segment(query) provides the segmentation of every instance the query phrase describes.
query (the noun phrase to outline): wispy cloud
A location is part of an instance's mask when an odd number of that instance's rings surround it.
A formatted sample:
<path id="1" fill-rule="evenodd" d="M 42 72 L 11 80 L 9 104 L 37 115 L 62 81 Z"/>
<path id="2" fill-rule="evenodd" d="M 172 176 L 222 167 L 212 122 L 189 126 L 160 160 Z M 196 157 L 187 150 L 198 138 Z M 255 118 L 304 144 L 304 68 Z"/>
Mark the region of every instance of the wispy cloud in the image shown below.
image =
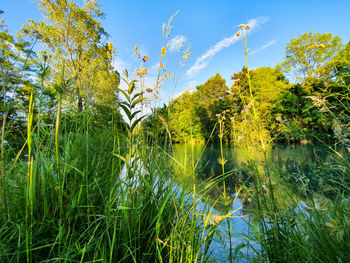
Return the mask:
<path id="1" fill-rule="evenodd" d="M 253 50 L 250 52 L 249 53 L 253 55 L 254 54 L 260 53 L 261 52 L 271 46 L 275 44 L 276 42 L 276 40 L 271 40 L 271 41 L 264 45 L 254 50 Z"/>
<path id="2" fill-rule="evenodd" d="M 238 37 L 235 32 L 232 36 L 223 39 L 218 42 L 207 50 L 203 55 L 198 58 L 193 66 L 188 70 L 187 70 L 186 74 L 188 77 L 192 77 L 199 73 L 199 71 L 205 68 L 208 64 L 211 59 L 219 52 L 225 48 L 226 48 L 232 45 L 238 41 L 241 37 L 241 36 Z M 247 24 L 249 24 L 250 28 L 249 33 L 253 32 L 254 29 L 258 27 L 262 24 L 266 22 L 268 19 L 267 17 L 260 17 L 253 19 L 249 20 Z"/>
<path id="3" fill-rule="evenodd" d="M 181 35 L 176 35 L 175 37 L 170 40 L 169 49 L 170 53 L 171 52 L 181 49 L 185 42 L 186 42 L 187 38 L 185 36 Z"/>

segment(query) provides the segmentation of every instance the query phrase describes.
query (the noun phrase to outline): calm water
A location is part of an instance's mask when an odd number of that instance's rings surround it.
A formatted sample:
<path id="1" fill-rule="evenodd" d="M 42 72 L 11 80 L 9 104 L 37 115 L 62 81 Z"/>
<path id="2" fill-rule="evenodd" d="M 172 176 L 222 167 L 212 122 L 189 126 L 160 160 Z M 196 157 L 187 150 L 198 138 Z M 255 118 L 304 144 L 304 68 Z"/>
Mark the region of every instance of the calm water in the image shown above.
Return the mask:
<path id="1" fill-rule="evenodd" d="M 257 170 L 264 174 L 264 169 L 263 162 L 268 162 L 271 168 L 272 174 L 278 174 L 280 180 L 275 191 L 281 194 L 280 198 L 282 199 L 284 194 L 293 195 L 302 201 L 303 192 L 306 188 L 315 167 L 326 160 L 330 156 L 331 152 L 327 147 L 310 145 L 292 146 L 282 146 L 276 147 L 270 150 L 267 155 L 254 153 L 254 157 L 245 151 L 233 147 L 229 145 L 224 145 L 223 150 L 224 156 L 227 161 L 225 165 L 225 173 L 233 171 L 232 173 L 225 181 L 226 192 L 231 198 L 230 211 L 237 210 L 233 215 L 239 218 L 230 218 L 230 223 L 234 232 L 232 239 L 233 247 L 237 245 L 247 243 L 246 239 L 241 235 L 248 235 L 250 230 L 248 224 L 254 212 L 249 209 L 249 199 L 246 198 L 242 190 L 235 200 L 237 191 L 243 185 L 249 186 L 253 179 L 253 175 L 247 167 L 252 163 L 257 164 Z M 222 174 L 222 168 L 217 159 L 221 156 L 219 145 L 189 145 L 183 144 L 181 145 L 174 145 L 172 152 L 174 157 L 179 164 L 179 173 L 194 180 L 195 184 L 199 185 L 209 178 L 214 178 Z M 214 243 L 213 257 L 220 262 L 226 262 L 228 253 L 229 246 L 228 242 L 221 242 L 218 237 Z M 215 200 L 219 199 L 223 192 L 223 182 L 213 188 L 208 194 L 214 204 Z M 216 202 L 212 214 L 225 214 L 225 206 Z M 249 249 L 244 247 L 241 251 L 239 262 L 245 262 L 244 256 L 249 253 Z M 227 227 L 226 220 L 220 225 L 223 228 Z"/>

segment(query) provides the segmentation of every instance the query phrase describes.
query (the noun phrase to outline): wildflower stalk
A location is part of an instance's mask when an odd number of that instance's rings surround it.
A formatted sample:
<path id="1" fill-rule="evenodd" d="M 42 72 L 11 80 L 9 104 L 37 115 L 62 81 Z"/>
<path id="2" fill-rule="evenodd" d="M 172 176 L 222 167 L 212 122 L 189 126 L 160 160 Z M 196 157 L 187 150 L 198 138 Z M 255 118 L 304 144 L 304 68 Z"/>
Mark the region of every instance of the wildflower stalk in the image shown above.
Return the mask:
<path id="1" fill-rule="evenodd" d="M 128 152 L 125 159 L 125 157 L 115 153 L 114 155 L 120 159 L 126 164 L 129 175 L 131 170 L 134 166 L 136 158 L 138 147 L 140 143 L 135 141 L 135 135 L 139 122 L 146 116 L 137 117 L 138 114 L 141 113 L 141 110 L 135 110 L 136 107 L 140 105 L 143 101 L 148 98 L 142 96 L 144 92 L 141 92 L 134 94 L 136 88 L 135 79 L 129 82 L 125 81 L 129 88 L 126 90 L 118 89 L 125 97 L 126 101 L 120 102 L 119 105 L 126 115 L 129 121 L 127 129 L 128 133 L 128 138 L 127 142 L 128 146 Z M 126 70 L 125 72 L 126 78 L 128 78 L 128 74 Z"/>
<path id="2" fill-rule="evenodd" d="M 3 207 L 7 214 L 8 220 L 10 220 L 10 216 L 8 204 L 7 199 L 7 188 L 6 184 L 5 167 L 6 162 L 5 161 L 5 131 L 7 116 L 7 109 L 6 111 L 7 103 L 6 84 L 7 77 L 3 72 L 3 70 L 1 70 L 1 76 L 4 81 L 3 82 L 3 90 L 2 88 L 3 94 L 3 106 L 4 110 L 2 114 L 2 118 L 1 137 L 1 183 L 2 191 Z"/>
<path id="3" fill-rule="evenodd" d="M 60 166 L 59 147 L 59 131 L 60 127 L 61 111 L 61 106 L 62 96 L 60 93 L 59 96 L 57 110 L 56 118 L 55 133 L 55 143 L 56 161 L 56 166 L 58 182 L 60 182 Z M 62 211 L 62 201 L 60 197 L 60 201 L 61 213 Z M 60 194 L 61 192 L 61 190 L 59 188 Z M 59 195 L 61 196 L 61 194 Z"/>
<path id="4" fill-rule="evenodd" d="M 219 160 L 218 160 L 221 165 L 222 171 L 222 176 L 224 176 L 225 172 L 225 165 L 227 161 L 224 156 L 223 151 L 223 146 L 224 126 L 224 120 L 226 119 L 225 115 L 228 110 L 222 113 L 217 115 L 219 124 L 219 130 L 220 150 L 221 156 Z M 229 262 L 232 262 L 232 241 L 231 226 L 229 218 L 227 218 L 227 224 L 229 240 L 229 248 L 230 246 L 229 253 Z M 223 197 L 225 209 L 225 214 L 228 214 L 229 210 L 228 205 L 229 205 L 228 198 L 226 191 L 226 187 L 225 180 L 223 180 L 223 185 L 224 189 L 223 193 Z"/>
<path id="5" fill-rule="evenodd" d="M 254 96 L 253 98 L 251 79 L 249 69 L 248 57 L 247 38 L 247 30 L 249 30 L 249 25 L 247 25 L 246 24 L 244 37 L 245 41 L 245 50 L 244 50 L 246 62 L 247 71 L 247 75 L 246 73 L 249 88 L 250 96 L 250 100 L 252 104 L 252 108 L 254 117 L 257 127 L 259 136 L 263 150 L 264 151 L 265 151 L 265 147 L 261 133 L 261 129 L 260 124 L 257 118 L 254 102 Z"/>
<path id="6" fill-rule="evenodd" d="M 27 262 L 31 262 L 31 252 L 30 248 L 32 247 L 32 234 L 33 222 L 34 192 L 35 194 L 33 183 L 34 182 L 33 177 L 33 167 L 32 144 L 32 136 L 33 130 L 32 132 L 33 112 L 34 107 L 33 100 L 33 92 L 31 91 L 29 99 L 29 106 L 27 124 L 27 135 L 28 157 L 28 163 L 27 182 L 26 205 L 26 246 Z"/>

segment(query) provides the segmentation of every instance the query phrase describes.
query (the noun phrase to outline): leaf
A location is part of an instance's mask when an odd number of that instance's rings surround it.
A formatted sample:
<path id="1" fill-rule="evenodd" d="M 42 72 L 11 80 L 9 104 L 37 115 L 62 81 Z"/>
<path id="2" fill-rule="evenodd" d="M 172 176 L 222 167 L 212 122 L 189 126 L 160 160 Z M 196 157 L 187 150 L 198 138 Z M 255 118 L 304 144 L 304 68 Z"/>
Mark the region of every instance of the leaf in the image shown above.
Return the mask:
<path id="1" fill-rule="evenodd" d="M 130 97 L 126 92 L 119 88 L 116 89 L 121 92 L 122 92 L 125 97 L 128 101 L 130 104 L 131 100 L 130 102 Z"/>
<path id="2" fill-rule="evenodd" d="M 126 158 L 118 154 L 114 154 L 114 155 L 124 162 L 129 168 L 129 164 Z"/>
<path id="3" fill-rule="evenodd" d="M 124 101 L 120 101 L 119 104 L 123 104 L 124 105 L 128 108 L 130 109 L 130 105 L 131 107 L 130 103 Z"/>
<path id="4" fill-rule="evenodd" d="M 132 101 L 136 98 L 144 93 L 145 92 L 141 92 L 136 94 L 132 97 Z"/>
<path id="5" fill-rule="evenodd" d="M 128 77 L 128 72 L 126 68 L 124 71 L 124 75 L 125 75 L 127 79 Z"/>
<path id="6" fill-rule="evenodd" d="M 132 80 L 130 84 L 129 85 L 128 93 L 131 94 L 134 90 L 136 86 L 135 85 L 136 80 Z"/>
<path id="7" fill-rule="evenodd" d="M 129 120 L 131 120 L 139 113 L 143 111 L 139 110 L 137 111 L 135 111 L 135 112 L 131 114 L 131 119 Z"/>
<path id="8" fill-rule="evenodd" d="M 120 206 L 118 206 L 117 209 L 122 210 L 127 210 L 132 209 L 130 207 Z"/>
<path id="9" fill-rule="evenodd" d="M 143 102 L 141 101 L 148 99 L 145 97 L 141 98 L 140 98 L 135 101 L 131 104 L 131 108 L 134 108 L 138 103 Z"/>
<path id="10" fill-rule="evenodd" d="M 63 90 L 60 85 L 56 84 L 54 84 L 54 86 L 55 90 L 59 93 L 63 93 Z"/>
<path id="11" fill-rule="evenodd" d="M 136 120 L 135 119 L 135 123 L 134 121 L 132 125 L 131 124 L 131 129 L 130 129 L 132 133 L 135 127 L 146 115 L 145 115 L 141 117 Z"/>
<path id="12" fill-rule="evenodd" d="M 131 113 L 129 109 L 123 104 L 120 104 L 120 106 L 123 110 L 129 119 L 130 121 L 131 119 Z"/>

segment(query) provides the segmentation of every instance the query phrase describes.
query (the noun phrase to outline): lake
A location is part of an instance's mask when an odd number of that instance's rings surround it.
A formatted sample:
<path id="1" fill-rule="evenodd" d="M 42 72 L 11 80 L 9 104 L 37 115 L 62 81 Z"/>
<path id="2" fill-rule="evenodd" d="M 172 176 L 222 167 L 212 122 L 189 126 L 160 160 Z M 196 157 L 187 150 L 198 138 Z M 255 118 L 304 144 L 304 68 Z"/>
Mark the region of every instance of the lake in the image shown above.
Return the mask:
<path id="1" fill-rule="evenodd" d="M 251 154 L 244 150 L 236 148 L 230 145 L 223 145 L 223 155 L 227 161 L 224 167 L 226 176 L 225 187 L 222 181 L 205 194 L 210 198 L 210 204 L 214 206 L 212 213 L 220 215 L 227 214 L 227 209 L 234 212 L 229 222 L 233 233 L 231 239 L 234 247 L 239 245 L 247 247 L 240 250 L 238 262 L 246 262 L 245 259 L 254 245 L 251 241 L 248 247 L 246 238 L 251 230 L 249 224 L 253 222 L 255 206 L 251 204 L 251 196 L 250 187 L 257 174 L 261 174 L 266 176 L 266 166 L 268 166 L 270 179 L 275 186 L 277 202 L 283 203 L 290 198 L 297 200 L 302 204 L 308 190 L 320 190 L 320 187 L 315 183 L 313 179 L 315 171 L 320 165 L 328 161 L 334 155 L 328 147 L 324 146 L 310 145 L 288 146 L 277 146 L 265 153 L 255 153 Z M 179 175 L 187 177 L 197 185 L 206 184 L 210 178 L 216 178 L 222 174 L 222 167 L 218 160 L 221 155 L 220 145 L 212 144 L 207 145 L 185 144 L 175 144 L 171 152 L 174 158 Z M 221 238 L 216 237 L 213 246 L 213 256 L 220 262 L 226 262 L 229 249 L 229 242 L 223 242 Z M 214 202 L 221 197 L 224 191 L 224 186 L 230 201 L 228 208 L 220 202 Z M 227 228 L 227 219 L 219 226 L 223 229 Z M 229 237 L 226 235 L 226 241 Z M 255 244 L 256 248 L 259 244 Z"/>

